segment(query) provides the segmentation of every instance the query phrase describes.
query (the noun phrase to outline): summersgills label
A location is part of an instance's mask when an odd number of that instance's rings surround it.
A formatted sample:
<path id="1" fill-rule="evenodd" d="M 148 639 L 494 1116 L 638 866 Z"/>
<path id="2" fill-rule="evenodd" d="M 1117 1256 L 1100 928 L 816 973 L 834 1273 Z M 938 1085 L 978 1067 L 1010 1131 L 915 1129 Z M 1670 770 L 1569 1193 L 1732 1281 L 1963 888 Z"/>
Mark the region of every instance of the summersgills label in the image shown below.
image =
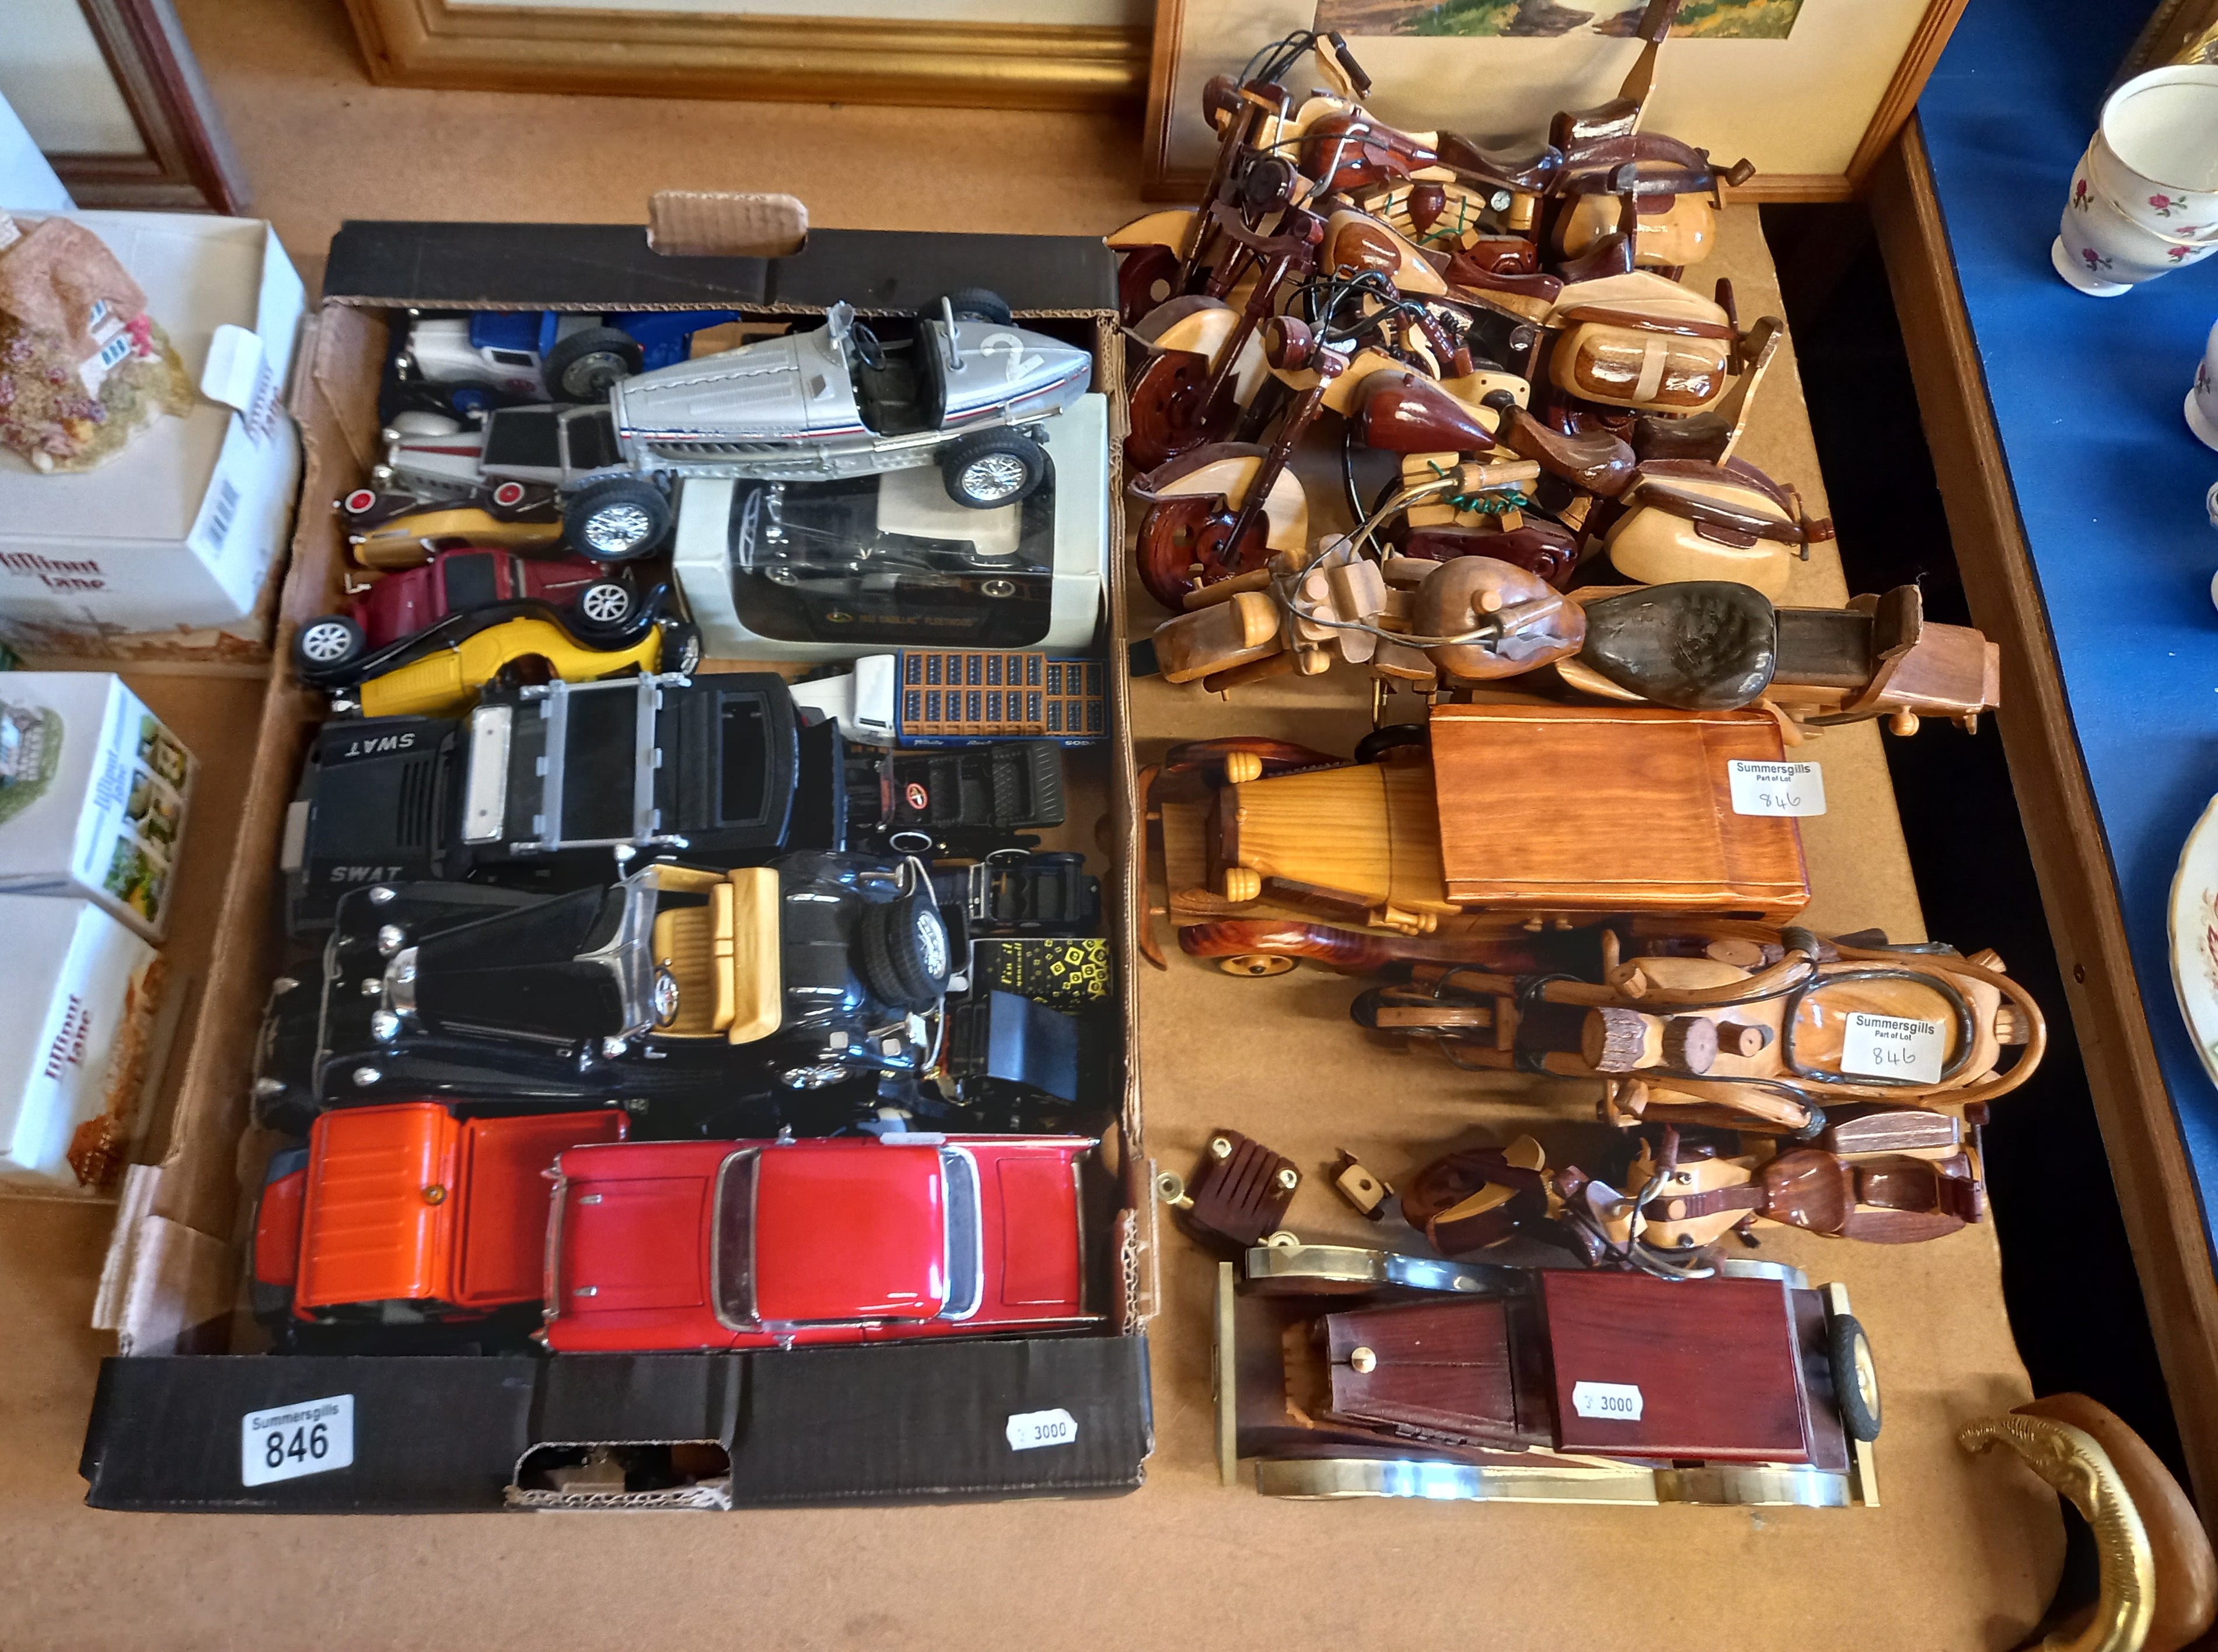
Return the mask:
<path id="1" fill-rule="evenodd" d="M 350 1467 L 353 1460 L 353 1395 L 341 1395 L 245 1414 L 241 1425 L 242 1483 L 249 1488 Z"/>
<path id="2" fill-rule="evenodd" d="M 1923 1084 L 1937 1083 L 1942 1076 L 1946 1049 L 1945 1027 L 1939 1022 L 1851 1012 L 1846 1018 L 1841 1064 L 1843 1073 L 1890 1078 Z"/>
<path id="3" fill-rule="evenodd" d="M 1075 1443 L 1078 1425 L 1068 1409 L 1057 1408 L 1009 1415 L 1005 1432 L 1010 1448 L 1014 1451 Z"/>
<path id="4" fill-rule="evenodd" d="M 1732 807 L 1738 814 L 1801 817 L 1823 815 L 1826 811 L 1822 771 L 1818 763 L 1731 760 L 1728 764 Z"/>
<path id="5" fill-rule="evenodd" d="M 1635 1421 L 1641 1420 L 1644 1401 L 1638 1385 L 1589 1382 L 1574 1383 L 1571 1398 L 1574 1413 L 1582 1418 Z"/>

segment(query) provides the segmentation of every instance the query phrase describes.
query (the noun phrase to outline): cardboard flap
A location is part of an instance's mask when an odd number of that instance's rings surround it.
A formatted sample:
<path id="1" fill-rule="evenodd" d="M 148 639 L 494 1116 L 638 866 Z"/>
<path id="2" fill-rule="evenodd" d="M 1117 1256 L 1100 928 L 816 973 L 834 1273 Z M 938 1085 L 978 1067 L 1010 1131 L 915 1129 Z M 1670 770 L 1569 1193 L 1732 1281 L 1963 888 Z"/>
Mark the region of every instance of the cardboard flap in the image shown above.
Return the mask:
<path id="1" fill-rule="evenodd" d="M 790 195 L 666 190 L 650 197 L 648 243 L 655 252 L 663 256 L 782 257 L 801 251 L 809 238 L 806 205 Z"/>
<path id="2" fill-rule="evenodd" d="M 258 383 L 263 380 L 265 350 L 260 337 L 247 329 L 226 323 L 217 326 L 212 337 L 207 362 L 198 386 L 202 395 L 245 414 L 254 411 Z"/>

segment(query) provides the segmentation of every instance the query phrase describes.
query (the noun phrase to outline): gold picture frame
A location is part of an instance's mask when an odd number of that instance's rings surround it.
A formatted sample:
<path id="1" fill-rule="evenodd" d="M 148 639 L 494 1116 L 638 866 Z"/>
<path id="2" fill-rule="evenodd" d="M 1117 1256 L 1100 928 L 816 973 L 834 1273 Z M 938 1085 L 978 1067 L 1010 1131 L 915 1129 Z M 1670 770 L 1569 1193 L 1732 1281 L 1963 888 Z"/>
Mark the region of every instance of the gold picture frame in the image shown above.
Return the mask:
<path id="1" fill-rule="evenodd" d="M 449 0 L 346 0 L 372 81 L 381 84 L 460 90 L 1029 108 L 1093 108 L 1140 99 L 1147 85 L 1150 32 L 1144 28 L 623 10 L 528 5 L 458 5 Z"/>
<path id="2" fill-rule="evenodd" d="M 1743 201 L 1839 201 L 1856 196 L 1905 123 L 1964 7 L 1965 0 L 1803 0 L 1803 19 L 1816 11 L 1832 34 L 1847 31 L 1885 58 L 1859 65 L 1864 90 L 1825 96 L 1826 76 L 1843 62 L 1824 32 L 1796 50 L 1794 34 L 1780 40 L 1674 40 L 1664 51 L 1655 128 L 1712 150 L 1721 162 L 1752 158 L 1757 175 L 1732 195 Z M 1206 187 L 1213 143 L 1198 107 L 1198 88 L 1211 73 L 1236 72 L 1241 58 L 1289 29 L 1311 27 L 1318 0 L 1159 0 L 1143 135 L 1143 195 L 1149 200 L 1190 201 Z M 1671 108 L 1670 94 L 1689 79 L 1688 54 L 1722 48 L 1747 67 L 1748 85 L 1778 101 L 1781 127 L 1796 134 L 1783 148 L 1799 156 L 1811 152 L 1806 139 L 1815 119 L 1831 120 L 1837 164 L 1766 166 L 1761 144 L 1747 141 L 1750 95 L 1743 89 L 1692 100 L 1702 108 L 1730 108 L 1740 125 L 1709 132 L 1700 116 Z M 1348 42 L 1373 79 L 1371 105 L 1384 120 L 1405 119 L 1414 129 L 1458 128 L 1418 85 L 1401 84 L 1391 52 L 1374 49 L 1395 37 L 1357 35 Z M 1562 87 L 1561 108 L 1581 107 L 1610 96 L 1634 53 L 1633 42 L 1589 35 L 1577 42 L 1591 62 Z M 1428 68 L 1437 70 L 1441 51 L 1473 47 L 1501 62 L 1491 87 L 1529 84 L 1514 79 L 1541 47 L 1569 50 L 1556 40 L 1429 39 L 1423 43 Z M 1472 113 L 1462 129 L 1482 138 L 1509 136 L 1500 120 L 1486 120 L 1499 101 L 1493 96 L 1469 99 Z M 1520 124 L 1536 142 L 1546 126 L 1529 114 Z M 1796 87 L 1795 68 L 1815 90 Z"/>

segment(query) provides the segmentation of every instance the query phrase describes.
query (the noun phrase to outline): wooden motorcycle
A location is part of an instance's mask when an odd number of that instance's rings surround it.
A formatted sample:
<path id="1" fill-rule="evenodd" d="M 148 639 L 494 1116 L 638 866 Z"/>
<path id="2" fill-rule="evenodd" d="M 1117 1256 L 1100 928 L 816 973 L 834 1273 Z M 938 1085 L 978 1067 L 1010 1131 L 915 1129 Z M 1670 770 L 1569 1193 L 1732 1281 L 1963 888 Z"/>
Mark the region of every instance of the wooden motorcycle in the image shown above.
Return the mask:
<path id="1" fill-rule="evenodd" d="M 1788 1135 L 1815 1135 L 1831 1103 L 1982 1105 L 2020 1086 L 2038 1067 L 2047 1035 L 2039 1008 L 1990 951 L 1966 959 L 1948 948 L 1861 945 L 1794 930 L 1753 932 L 1778 941 L 1784 956 L 1762 968 L 1713 958 L 1635 957 L 1607 962 L 1599 981 L 1520 979 L 1457 966 L 1416 965 L 1408 984 L 1368 990 L 1351 1007 L 1352 1018 L 1368 1030 L 1430 1042 L 1456 1065 L 1602 1080 L 1604 1121 L 1626 1126 L 1647 1121 L 1708 1124 Z"/>

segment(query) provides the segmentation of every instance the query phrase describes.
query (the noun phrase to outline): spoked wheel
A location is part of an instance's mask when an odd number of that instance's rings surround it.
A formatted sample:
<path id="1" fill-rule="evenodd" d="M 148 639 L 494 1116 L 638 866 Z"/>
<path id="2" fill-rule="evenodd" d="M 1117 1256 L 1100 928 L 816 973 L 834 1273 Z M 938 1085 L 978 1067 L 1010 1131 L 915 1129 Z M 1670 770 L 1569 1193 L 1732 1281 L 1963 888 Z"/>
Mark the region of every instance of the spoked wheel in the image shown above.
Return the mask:
<path id="1" fill-rule="evenodd" d="M 315 677 L 338 671 L 365 650 L 365 635 L 360 625 L 350 616 L 326 616 L 310 620 L 296 633 L 294 641 L 294 664 L 303 676 Z"/>
<path id="2" fill-rule="evenodd" d="M 1222 972 L 1236 976 L 1257 979 L 1277 976 L 1291 972 L 1295 967 L 1297 960 L 1288 956 L 1267 954 L 1242 954 L 1219 958 L 1217 964 Z"/>
<path id="3" fill-rule="evenodd" d="M 1234 574 L 1267 565 L 1271 555 L 1266 523 L 1261 512 L 1236 547 L 1230 541 L 1238 512 L 1219 496 L 1162 498 L 1150 505 L 1142 523 L 1137 544 L 1137 571 L 1143 585 L 1156 601 L 1174 612 L 1182 610 L 1186 593 Z"/>
<path id="4" fill-rule="evenodd" d="M 1171 248 L 1161 244 L 1137 248 L 1125 254 L 1118 266 L 1118 282 L 1121 319 L 1126 326 L 1135 325 L 1148 312 L 1174 296 L 1180 263 L 1178 256 Z"/>
<path id="5" fill-rule="evenodd" d="M 1207 360 L 1197 352 L 1174 350 L 1155 356 L 1132 386 L 1129 405 L 1131 432 L 1124 446 L 1128 465 L 1137 472 L 1145 472 L 1204 444 L 1227 439 L 1238 416 L 1238 407 L 1228 399 L 1222 412 L 1213 420 L 1204 421 L 1202 401 L 1211 375 Z"/>

